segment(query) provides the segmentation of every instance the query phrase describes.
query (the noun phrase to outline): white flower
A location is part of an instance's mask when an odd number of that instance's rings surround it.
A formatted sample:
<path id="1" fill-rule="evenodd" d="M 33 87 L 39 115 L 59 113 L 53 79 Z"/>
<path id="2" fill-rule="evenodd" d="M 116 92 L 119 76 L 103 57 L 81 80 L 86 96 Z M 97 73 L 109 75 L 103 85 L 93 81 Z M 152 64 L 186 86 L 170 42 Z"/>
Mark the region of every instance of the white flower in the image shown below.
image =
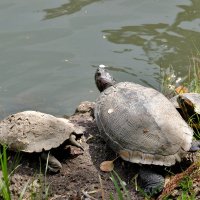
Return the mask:
<path id="1" fill-rule="evenodd" d="M 174 73 L 171 75 L 171 78 L 175 78 L 176 77 Z"/>
<path id="2" fill-rule="evenodd" d="M 180 76 L 178 79 L 177 77 L 176 83 L 179 83 L 182 79 Z"/>
<path id="3" fill-rule="evenodd" d="M 174 90 L 175 88 L 175 86 L 170 84 L 168 86 L 169 89 Z"/>

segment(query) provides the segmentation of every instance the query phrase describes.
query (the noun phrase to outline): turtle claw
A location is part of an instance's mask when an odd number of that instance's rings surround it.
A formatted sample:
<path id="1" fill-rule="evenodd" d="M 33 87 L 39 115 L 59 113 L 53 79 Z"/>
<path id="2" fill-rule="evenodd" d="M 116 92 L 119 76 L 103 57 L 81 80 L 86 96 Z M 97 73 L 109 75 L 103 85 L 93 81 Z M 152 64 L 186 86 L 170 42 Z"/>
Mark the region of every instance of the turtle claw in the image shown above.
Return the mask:
<path id="1" fill-rule="evenodd" d="M 73 134 L 71 134 L 69 139 L 72 145 L 73 145 L 83 150 L 84 152 L 84 149 L 78 141 L 77 143 L 76 136 Z"/>
<path id="2" fill-rule="evenodd" d="M 199 150 L 200 150 L 200 141 L 198 140 L 193 140 L 192 143 L 191 147 L 189 151 L 190 152 L 195 152 Z"/>

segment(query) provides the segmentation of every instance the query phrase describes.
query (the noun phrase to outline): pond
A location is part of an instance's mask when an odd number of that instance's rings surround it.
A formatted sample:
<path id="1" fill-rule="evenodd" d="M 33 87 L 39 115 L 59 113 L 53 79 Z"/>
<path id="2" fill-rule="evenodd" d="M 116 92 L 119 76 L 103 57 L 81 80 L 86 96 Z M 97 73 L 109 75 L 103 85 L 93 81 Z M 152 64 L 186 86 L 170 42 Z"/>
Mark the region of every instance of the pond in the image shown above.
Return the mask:
<path id="1" fill-rule="evenodd" d="M 32 0 L 0 0 L 0 7 L 0 90 L 0 118 L 4 117 L 11 113 L 29 109 L 45 112 L 60 116 L 72 114 L 79 103 L 85 100 L 94 101 L 99 94 L 94 83 L 94 72 L 99 64 L 107 65 L 117 81 L 125 80 L 134 82 L 160 90 L 160 71 L 172 65 L 179 76 L 186 76 L 190 63 L 189 58 L 196 52 L 200 44 L 200 0 L 194 0 L 100 0 L 42 0 L 38 1 Z"/>

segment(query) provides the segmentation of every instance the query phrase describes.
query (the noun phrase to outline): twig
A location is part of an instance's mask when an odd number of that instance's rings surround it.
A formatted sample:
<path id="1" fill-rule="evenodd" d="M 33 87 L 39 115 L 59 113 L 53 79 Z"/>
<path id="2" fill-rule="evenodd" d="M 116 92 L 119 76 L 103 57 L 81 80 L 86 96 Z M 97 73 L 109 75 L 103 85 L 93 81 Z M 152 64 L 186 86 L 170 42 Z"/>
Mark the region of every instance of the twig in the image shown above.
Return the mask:
<path id="1" fill-rule="evenodd" d="M 103 186 L 102 180 L 100 175 L 99 173 L 99 178 L 101 190 L 102 200 L 105 200 L 105 196 Z"/>
<path id="2" fill-rule="evenodd" d="M 196 162 L 194 163 L 183 172 L 176 175 L 167 183 L 163 191 L 159 197 L 158 196 L 157 200 L 162 200 L 165 196 L 169 194 L 178 186 L 180 182 L 183 178 L 192 174 L 195 170 L 199 169 L 200 163 L 198 162 Z"/>
<path id="3" fill-rule="evenodd" d="M 82 190 L 82 192 L 84 196 L 93 200 L 99 200 L 95 198 L 88 194 L 86 191 Z"/>

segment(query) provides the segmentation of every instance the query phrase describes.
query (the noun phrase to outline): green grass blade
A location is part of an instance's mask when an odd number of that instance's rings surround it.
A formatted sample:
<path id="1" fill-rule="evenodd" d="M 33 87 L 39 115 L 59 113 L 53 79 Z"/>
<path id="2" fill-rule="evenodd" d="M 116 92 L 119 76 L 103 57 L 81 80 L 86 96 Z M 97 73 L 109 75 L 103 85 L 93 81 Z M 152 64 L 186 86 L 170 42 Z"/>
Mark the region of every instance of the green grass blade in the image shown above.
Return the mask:
<path id="1" fill-rule="evenodd" d="M 20 165 L 16 166 L 9 174 L 9 178 L 13 175 L 16 169 L 20 167 Z"/>
<path id="2" fill-rule="evenodd" d="M 1 181 L 0 185 L 1 187 L 1 191 L 2 195 L 5 200 L 11 200 L 11 195 L 9 187 L 10 186 L 9 177 L 7 165 L 7 155 L 6 150 L 7 150 L 6 146 L 3 146 L 3 152 L 0 152 L 0 161 L 3 178 L 0 181 Z"/>
<path id="3" fill-rule="evenodd" d="M 129 195 L 128 191 L 125 186 L 124 181 L 122 181 L 122 180 L 119 176 L 115 171 L 113 171 L 115 175 L 119 181 L 122 188 L 123 188 L 123 192 L 125 193 L 126 199 L 127 200 L 131 200 L 131 199 Z"/>
<path id="4" fill-rule="evenodd" d="M 49 189 L 50 185 L 46 186 L 45 184 L 45 200 L 48 200 L 49 193 Z"/>
<path id="5" fill-rule="evenodd" d="M 114 198 L 112 193 L 110 193 L 110 200 L 114 200 Z"/>
<path id="6" fill-rule="evenodd" d="M 12 160 L 12 164 L 10 168 L 11 172 L 12 171 L 10 174 L 11 176 L 13 172 L 19 167 L 21 159 L 22 158 L 20 152 L 17 152 Z"/>
<path id="7" fill-rule="evenodd" d="M 111 179 L 114 185 L 118 195 L 118 199 L 121 200 L 123 200 L 123 195 L 119 186 L 117 182 L 117 181 L 112 173 L 111 174 Z"/>
<path id="8" fill-rule="evenodd" d="M 20 194 L 19 200 L 23 200 L 23 197 L 27 188 L 30 181 L 30 178 L 26 183 L 21 193 Z"/>
<path id="9" fill-rule="evenodd" d="M 9 183 L 8 174 L 7 161 L 7 157 L 6 148 L 4 145 L 3 150 L 3 156 L 1 158 L 1 162 L 3 177 L 6 184 L 7 186 Z"/>

